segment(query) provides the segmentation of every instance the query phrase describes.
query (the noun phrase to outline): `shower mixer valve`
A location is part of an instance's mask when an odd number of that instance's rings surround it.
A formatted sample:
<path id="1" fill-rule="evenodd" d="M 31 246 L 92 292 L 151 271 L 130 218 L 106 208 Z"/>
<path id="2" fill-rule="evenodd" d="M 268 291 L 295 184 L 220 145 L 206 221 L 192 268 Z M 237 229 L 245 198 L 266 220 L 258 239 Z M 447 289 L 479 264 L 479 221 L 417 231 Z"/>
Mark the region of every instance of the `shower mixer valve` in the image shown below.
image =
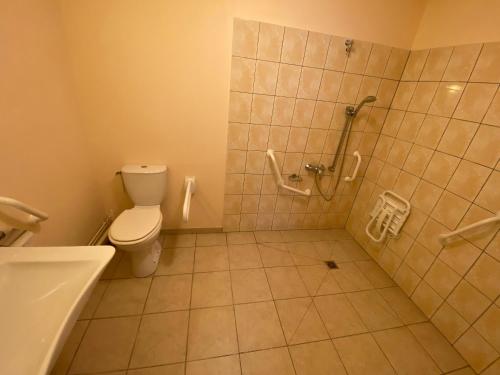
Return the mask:
<path id="1" fill-rule="evenodd" d="M 323 174 L 325 170 L 325 166 L 322 164 L 317 164 L 319 165 L 313 164 L 306 164 L 305 167 L 306 170 L 312 172 L 316 174 L 322 175 Z"/>

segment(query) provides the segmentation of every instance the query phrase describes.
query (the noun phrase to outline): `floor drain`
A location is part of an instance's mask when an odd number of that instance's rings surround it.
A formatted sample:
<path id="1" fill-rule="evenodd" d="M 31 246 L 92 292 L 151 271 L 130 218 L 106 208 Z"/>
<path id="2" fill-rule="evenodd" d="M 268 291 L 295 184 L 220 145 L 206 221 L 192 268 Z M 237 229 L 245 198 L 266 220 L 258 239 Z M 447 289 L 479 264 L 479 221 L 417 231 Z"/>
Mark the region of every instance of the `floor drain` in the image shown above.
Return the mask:
<path id="1" fill-rule="evenodd" d="M 337 269 L 338 267 L 335 261 L 327 261 L 325 262 L 327 266 L 331 269 Z"/>

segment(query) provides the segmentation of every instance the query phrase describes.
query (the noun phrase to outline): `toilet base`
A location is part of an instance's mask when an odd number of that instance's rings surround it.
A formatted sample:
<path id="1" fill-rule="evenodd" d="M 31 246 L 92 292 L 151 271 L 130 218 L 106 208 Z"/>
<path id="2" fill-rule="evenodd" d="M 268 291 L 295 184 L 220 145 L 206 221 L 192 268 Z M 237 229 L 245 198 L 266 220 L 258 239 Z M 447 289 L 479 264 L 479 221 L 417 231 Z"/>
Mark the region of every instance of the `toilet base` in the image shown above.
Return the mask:
<path id="1" fill-rule="evenodd" d="M 158 265 L 162 249 L 160 242 L 157 239 L 148 249 L 137 251 L 130 252 L 132 267 L 132 272 L 135 277 L 145 277 L 150 275 L 154 273 Z"/>

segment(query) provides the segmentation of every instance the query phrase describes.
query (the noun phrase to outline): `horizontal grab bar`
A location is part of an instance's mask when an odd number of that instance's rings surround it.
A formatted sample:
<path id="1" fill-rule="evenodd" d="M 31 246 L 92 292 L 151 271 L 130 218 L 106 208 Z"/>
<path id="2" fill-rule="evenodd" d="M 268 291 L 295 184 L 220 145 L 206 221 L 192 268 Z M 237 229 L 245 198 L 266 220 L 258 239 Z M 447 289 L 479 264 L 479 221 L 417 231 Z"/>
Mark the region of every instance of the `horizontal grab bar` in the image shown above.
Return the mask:
<path id="1" fill-rule="evenodd" d="M 354 180 L 357 176 L 358 171 L 361 163 L 361 156 L 359 152 L 357 151 L 356 150 L 353 154 L 353 156 L 357 158 L 357 160 L 355 168 L 351 177 L 346 176 L 344 179 L 346 182 L 350 182 Z"/>
<path id="2" fill-rule="evenodd" d="M 442 245 L 445 245 L 448 239 L 459 234 L 461 234 L 467 232 L 471 230 L 485 225 L 490 224 L 497 222 L 500 222 L 500 212 L 498 212 L 495 216 L 488 218 L 482 220 L 467 226 L 463 227 L 451 232 L 444 234 L 442 234 L 438 236 L 439 240 Z"/>
<path id="3" fill-rule="evenodd" d="M 183 207 L 183 219 L 186 223 L 189 219 L 190 208 L 191 198 L 194 193 L 196 189 L 196 181 L 194 176 L 187 176 L 189 177 L 185 177 L 185 185 L 186 189 L 184 202 Z"/>
<path id="4" fill-rule="evenodd" d="M 274 150 L 268 149 L 266 153 L 270 161 L 271 167 L 272 172 L 277 186 L 289 191 L 291 191 L 301 195 L 307 196 L 311 196 L 311 189 L 300 190 L 285 184 L 284 183 L 283 177 L 282 177 L 274 154 Z"/>
<path id="5" fill-rule="evenodd" d="M 29 220 L 28 218 L 27 224 L 33 224 L 38 222 L 43 221 L 48 219 L 48 214 L 24 203 L 15 199 L 8 197 L 0 197 L 0 205 L 3 205 L 15 208 L 26 213 L 30 215 Z"/>

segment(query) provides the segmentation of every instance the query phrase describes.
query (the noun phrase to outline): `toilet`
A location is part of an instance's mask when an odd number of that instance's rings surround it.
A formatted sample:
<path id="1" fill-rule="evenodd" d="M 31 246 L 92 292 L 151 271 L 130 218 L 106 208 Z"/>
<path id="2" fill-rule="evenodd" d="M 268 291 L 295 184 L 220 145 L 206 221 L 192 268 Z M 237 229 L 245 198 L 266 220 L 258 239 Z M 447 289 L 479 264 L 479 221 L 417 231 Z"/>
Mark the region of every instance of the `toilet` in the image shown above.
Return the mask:
<path id="1" fill-rule="evenodd" d="M 119 249 L 131 255 L 132 274 L 137 277 L 144 277 L 150 275 L 156 270 L 162 250 L 161 245 L 158 239 L 161 230 L 162 216 L 160 205 L 164 197 L 166 182 L 167 167 L 163 165 L 124 165 L 121 170 L 121 174 L 125 188 L 134 204 L 134 208 L 124 210 L 114 221 L 110 227 L 108 234 L 109 240 Z"/>

